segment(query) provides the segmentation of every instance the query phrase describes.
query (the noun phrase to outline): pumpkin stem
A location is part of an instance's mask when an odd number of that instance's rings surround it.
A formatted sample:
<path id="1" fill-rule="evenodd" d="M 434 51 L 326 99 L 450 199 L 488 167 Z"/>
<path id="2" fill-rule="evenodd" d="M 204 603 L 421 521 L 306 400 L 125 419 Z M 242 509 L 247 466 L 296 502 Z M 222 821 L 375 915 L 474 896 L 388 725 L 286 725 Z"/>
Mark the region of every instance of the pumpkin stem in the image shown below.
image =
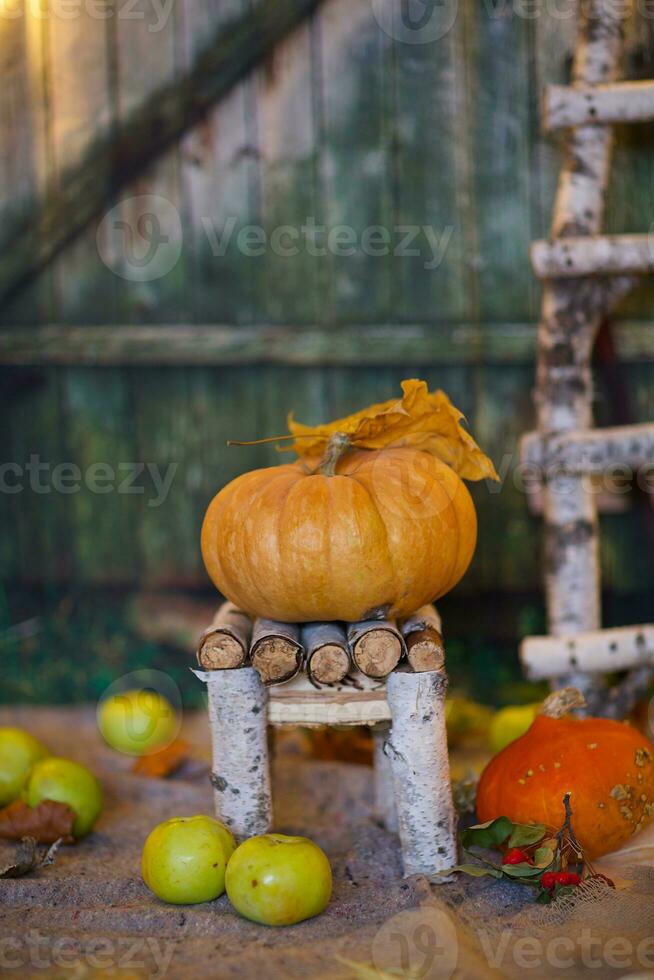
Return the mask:
<path id="1" fill-rule="evenodd" d="M 586 701 L 582 693 L 577 689 L 573 687 L 565 687 L 550 694 L 544 701 L 538 713 L 551 718 L 560 718 L 568 714 L 575 708 L 582 708 L 586 706 Z"/>
<path id="2" fill-rule="evenodd" d="M 350 438 L 347 434 L 340 432 L 336 432 L 331 435 L 323 458 L 316 472 L 322 475 L 328 476 L 332 476 L 336 475 L 336 467 L 342 455 L 351 448 Z"/>

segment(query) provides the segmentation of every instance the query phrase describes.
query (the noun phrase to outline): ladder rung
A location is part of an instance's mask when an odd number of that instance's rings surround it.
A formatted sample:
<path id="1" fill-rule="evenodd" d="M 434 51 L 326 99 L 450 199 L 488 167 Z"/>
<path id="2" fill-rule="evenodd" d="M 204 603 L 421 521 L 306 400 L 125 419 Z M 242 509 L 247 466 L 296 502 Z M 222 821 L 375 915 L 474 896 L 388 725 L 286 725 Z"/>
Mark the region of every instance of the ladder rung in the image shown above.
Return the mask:
<path id="1" fill-rule="evenodd" d="M 577 671 L 604 673 L 623 670 L 654 663 L 654 623 L 636 626 L 622 627 L 555 636 L 534 636 L 525 638 L 521 643 L 520 656 L 524 671 L 530 680 L 539 680 L 562 676 Z"/>
<path id="2" fill-rule="evenodd" d="M 577 430 L 545 437 L 539 432 L 528 433 L 521 439 L 521 462 L 540 468 L 544 474 L 554 471 L 560 471 L 577 474 L 603 474 L 611 465 L 620 464 L 633 467 L 650 466 L 654 468 L 654 422 L 631 425 L 584 430 Z"/>
<path id="3" fill-rule="evenodd" d="M 654 272 L 654 237 L 647 234 L 628 235 L 600 235 L 560 238 L 553 241 L 539 240 L 532 243 L 530 250 L 531 265 L 535 274 L 539 279 L 569 278 L 598 275 L 616 275 L 633 273 L 644 274 Z"/>
<path id="4" fill-rule="evenodd" d="M 654 119 L 654 81 L 645 81 L 608 83 L 595 86 L 570 86 L 549 85 L 545 88 L 542 110 L 543 125 L 546 131 L 591 124 L 606 124 L 639 122 Z"/>

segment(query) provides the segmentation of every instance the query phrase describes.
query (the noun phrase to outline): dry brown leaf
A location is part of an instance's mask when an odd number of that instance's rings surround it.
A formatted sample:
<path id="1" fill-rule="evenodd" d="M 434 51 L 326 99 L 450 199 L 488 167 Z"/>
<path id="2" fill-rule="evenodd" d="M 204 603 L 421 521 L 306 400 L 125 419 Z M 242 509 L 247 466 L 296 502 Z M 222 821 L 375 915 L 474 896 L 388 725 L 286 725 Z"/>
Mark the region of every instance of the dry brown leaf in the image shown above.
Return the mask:
<path id="1" fill-rule="evenodd" d="M 410 446 L 433 454 L 453 468 L 458 475 L 468 480 L 499 479 L 492 462 L 481 450 L 461 422 L 464 417 L 441 389 L 430 393 L 425 382 L 417 379 L 408 379 L 401 382 L 403 397 L 372 405 L 350 416 L 319 426 L 308 426 L 294 421 L 291 414 L 288 419 L 289 432 L 297 439 L 290 447 L 279 447 L 283 451 L 289 448 L 302 457 L 320 457 L 324 454 L 330 437 L 337 432 L 345 433 L 353 447 L 364 449 Z"/>
<path id="2" fill-rule="evenodd" d="M 43 854 L 38 848 L 38 843 L 34 837 L 25 837 L 18 846 L 14 863 L 0 870 L 0 879 L 16 878 L 21 877 L 35 870 L 39 870 L 54 863 L 56 853 L 62 841 L 60 837 Z"/>
<path id="3" fill-rule="evenodd" d="M 137 758 L 132 767 L 132 773 L 149 778 L 165 778 L 174 774 L 188 759 L 190 752 L 190 745 L 182 739 L 176 739 L 163 749 Z"/>
<path id="4" fill-rule="evenodd" d="M 50 800 L 45 800 L 32 808 L 19 799 L 0 810 L 0 838 L 20 840 L 26 837 L 33 837 L 38 843 L 51 844 L 60 839 L 67 843 L 73 842 L 72 828 L 76 818 L 75 812 L 65 804 Z"/>

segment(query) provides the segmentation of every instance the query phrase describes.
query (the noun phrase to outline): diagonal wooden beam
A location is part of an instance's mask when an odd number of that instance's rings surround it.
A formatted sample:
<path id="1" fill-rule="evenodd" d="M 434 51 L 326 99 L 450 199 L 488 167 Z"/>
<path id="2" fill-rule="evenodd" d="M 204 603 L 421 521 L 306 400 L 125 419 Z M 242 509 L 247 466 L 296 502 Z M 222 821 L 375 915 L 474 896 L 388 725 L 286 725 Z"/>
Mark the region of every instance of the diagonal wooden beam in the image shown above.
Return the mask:
<path id="1" fill-rule="evenodd" d="M 188 72 L 157 90 L 132 112 L 119 127 L 94 141 L 78 165 L 63 175 L 57 187 L 50 190 L 6 237 L 7 244 L 0 256 L 0 302 L 8 300 L 37 274 L 102 211 L 122 187 L 129 183 L 165 150 L 196 124 L 281 40 L 317 8 L 322 0 L 259 0 L 254 8 L 218 31 L 207 43 Z"/>

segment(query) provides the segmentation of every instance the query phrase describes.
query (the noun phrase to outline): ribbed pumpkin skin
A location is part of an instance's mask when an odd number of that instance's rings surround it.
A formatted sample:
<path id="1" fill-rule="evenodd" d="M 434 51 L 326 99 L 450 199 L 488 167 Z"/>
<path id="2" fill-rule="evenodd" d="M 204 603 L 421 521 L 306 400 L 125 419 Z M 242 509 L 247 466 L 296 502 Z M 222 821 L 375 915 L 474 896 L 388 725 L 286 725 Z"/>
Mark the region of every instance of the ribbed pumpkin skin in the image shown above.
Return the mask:
<path id="1" fill-rule="evenodd" d="M 249 613 L 283 621 L 360 620 L 380 609 L 389 617 L 408 614 L 450 590 L 464 574 L 474 553 L 477 526 L 474 505 L 465 485 L 451 468 L 429 453 L 409 448 L 394 448 L 350 453 L 340 459 L 334 477 L 312 473 L 318 461 L 307 461 L 252 471 L 239 477 L 222 489 L 208 507 L 202 530 L 202 554 L 209 576 L 224 595 Z"/>
<path id="2" fill-rule="evenodd" d="M 647 824 L 654 813 L 654 746 L 634 728 L 619 722 L 605 719 L 551 718 L 541 715 L 536 718 L 527 732 L 496 755 L 482 773 L 477 794 L 477 816 L 482 823 L 503 815 L 518 823 L 542 823 L 557 830 L 564 821 L 563 797 L 567 791 L 571 793 L 572 826 L 586 856 L 593 858 L 614 850 Z"/>

